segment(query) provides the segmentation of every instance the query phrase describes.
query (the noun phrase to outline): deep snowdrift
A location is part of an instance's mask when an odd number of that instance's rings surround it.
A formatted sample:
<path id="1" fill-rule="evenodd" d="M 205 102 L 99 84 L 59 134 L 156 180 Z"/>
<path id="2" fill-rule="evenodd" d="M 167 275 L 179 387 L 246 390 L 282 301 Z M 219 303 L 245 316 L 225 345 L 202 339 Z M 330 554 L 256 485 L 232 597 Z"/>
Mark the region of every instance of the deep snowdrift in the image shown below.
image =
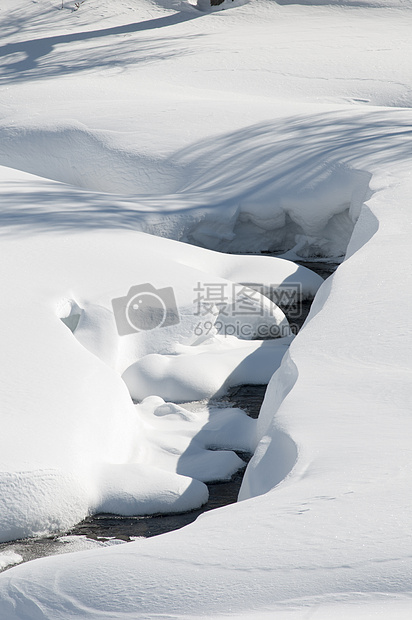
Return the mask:
<path id="1" fill-rule="evenodd" d="M 0 533 L 1 541 L 68 528 L 92 511 L 109 510 L 123 514 L 139 514 L 185 510 L 198 506 L 207 500 L 207 488 L 198 481 L 229 477 L 242 463 L 233 452 L 205 451 L 208 447 L 244 449 L 245 440 L 250 450 L 254 448 L 253 424 L 242 412 L 220 411 L 191 417 L 179 408 L 166 412 L 160 399 L 133 406 L 126 384 L 137 401 L 154 394 L 179 401 L 201 399 L 222 393 L 227 387 L 245 382 L 266 383 L 277 368 L 290 341 L 288 324 L 281 310 L 256 290 L 234 283 L 247 281 L 276 289 L 289 286 L 288 279 L 302 284 L 302 295 L 313 295 L 322 279 L 308 270 L 278 258 L 226 256 L 136 232 L 120 230 L 61 233 L 52 230 L 8 236 L 6 225 L 1 249 L 3 265 L 13 266 L 3 277 L 2 325 L 8 325 L 1 350 L 5 403 L 2 411 L 5 421 L 1 437 L 1 490 Z M 118 334 L 120 320 L 125 322 L 125 310 L 114 317 L 113 299 L 126 299 L 132 286 L 160 292 L 172 286 L 178 317 L 174 324 L 136 332 L 131 323 L 125 335 Z M 272 341 L 240 339 L 224 333 L 228 325 L 219 319 L 222 311 L 226 322 L 258 330 L 264 326 L 278 329 L 281 337 Z M 14 191 L 36 190 L 37 179 L 23 174 L 20 184 L 14 180 Z M 221 428 L 221 439 L 202 439 L 200 433 L 211 424 Z M 245 427 L 237 440 L 225 439 L 224 429 L 225 425 Z M 246 304 L 246 311 L 230 320 L 232 297 Z M 207 294 L 212 286 L 226 296 L 223 303 Z M 222 278 L 220 274 L 234 276 L 234 282 Z M 217 334 L 216 324 L 222 323 L 223 333 Z M 2 169 L 6 185 L 8 170 Z M 11 170 L 14 179 L 20 175 Z"/>
<path id="2" fill-rule="evenodd" d="M 382 608 L 387 617 L 406 617 L 411 605 L 410 426 L 411 381 L 410 252 L 411 153 L 410 10 L 403 0 L 330 4 L 252 2 L 236 9 L 208 14 L 186 4 L 88 0 L 76 11 L 56 9 L 60 2 L 7 2 L 2 56 L 0 129 L 2 336 L 0 524 L 2 540 L 66 528 L 93 509 L 125 512 L 185 510 L 206 500 L 205 479 L 229 476 L 241 464 L 231 449 L 257 449 L 244 478 L 240 503 L 203 516 L 187 528 L 155 539 L 36 561 L 13 568 L 0 576 L 0 615 L 5 618 L 148 618 L 167 614 L 185 618 L 204 616 L 314 617 L 367 616 Z M 308 297 L 316 292 L 320 280 L 309 271 L 273 257 L 231 256 L 179 243 L 179 239 L 222 251 L 278 250 L 290 257 L 347 256 L 337 272 L 318 292 L 309 320 L 295 340 L 289 336 L 271 341 L 253 340 L 261 325 L 288 329 L 282 314 L 261 295 L 298 283 Z M 205 410 L 195 414 L 163 399 L 185 400 L 216 395 L 234 382 L 268 380 L 289 350 L 272 378 L 257 425 L 238 410 Z M 167 326 L 121 335 L 112 300 L 126 298 L 132 287 L 150 285 L 162 292 Z M 246 298 L 237 299 L 237 284 L 247 284 L 248 314 L 234 315 Z M 240 339 L 223 332 L 235 319 L 250 331 Z M 205 305 L 193 312 L 200 291 Z M 128 388 L 143 403 L 132 404 Z M 120 330 L 130 327 L 124 312 Z"/>
<path id="3" fill-rule="evenodd" d="M 138 229 L 150 233 L 186 241 L 214 249 L 232 252 L 272 250 L 285 251 L 294 249 L 298 256 L 343 256 L 362 204 L 368 194 L 369 173 L 357 168 L 357 162 L 380 147 L 379 138 L 385 140 L 388 129 L 384 119 L 376 113 L 365 125 L 365 120 L 343 114 L 340 120 L 331 114 L 269 122 L 195 144 L 153 164 L 137 152 L 116 149 L 102 132 L 95 134 L 82 128 L 59 126 L 49 130 L 40 129 L 0 127 L 2 159 L 8 164 L 79 187 L 61 186 L 50 183 L 38 184 L 37 195 L 28 194 L 24 204 L 11 189 L 10 206 L 17 226 L 21 225 L 20 212 L 25 207 L 34 226 L 41 228 L 44 223 L 65 230 L 79 224 L 94 228 L 117 227 Z M 397 124 L 398 140 L 394 139 L 391 149 L 401 149 L 402 132 L 407 125 L 400 119 Z M 352 150 L 354 134 L 359 142 L 359 153 Z M 370 127 L 382 126 L 380 135 L 371 134 Z M 335 125 L 334 144 L 330 132 L 331 122 Z M 150 194 L 145 196 L 123 195 L 134 192 Z M 300 174 L 289 165 L 292 158 Z M 99 192 L 111 192 L 110 196 Z"/>
<path id="4" fill-rule="evenodd" d="M 384 178 L 377 173 L 373 178 L 383 187 L 362 211 L 346 260 L 318 294 L 309 322 L 293 343 L 286 360 L 272 379 L 259 422 L 260 442 L 247 472 L 241 495 L 243 499 L 255 495 L 254 499 L 207 514 L 189 527 L 158 538 L 107 549 L 33 561 L 1 575 L 2 609 L 6 618 L 28 618 L 32 604 L 40 605 L 45 618 L 88 617 L 92 618 L 151 617 L 173 611 L 177 617 L 198 617 L 197 608 L 209 618 L 228 611 L 240 618 L 244 609 L 253 609 L 260 615 L 270 607 L 272 616 L 300 618 L 310 609 L 320 608 L 320 618 L 341 613 L 367 617 L 378 608 L 392 617 L 405 618 L 410 607 L 410 555 L 409 540 L 412 523 L 408 506 L 410 450 L 410 318 L 403 313 L 408 304 L 410 274 L 400 257 L 408 254 L 411 236 L 409 210 L 412 188 L 409 180 L 400 181 L 402 167 L 392 168 L 391 187 L 384 188 Z M 388 299 L 396 299 L 397 305 L 387 320 Z M 396 244 L 397 254 L 381 251 Z M 154 585 L 159 596 L 147 597 Z M 396 205 L 396 218 L 389 205 Z"/>

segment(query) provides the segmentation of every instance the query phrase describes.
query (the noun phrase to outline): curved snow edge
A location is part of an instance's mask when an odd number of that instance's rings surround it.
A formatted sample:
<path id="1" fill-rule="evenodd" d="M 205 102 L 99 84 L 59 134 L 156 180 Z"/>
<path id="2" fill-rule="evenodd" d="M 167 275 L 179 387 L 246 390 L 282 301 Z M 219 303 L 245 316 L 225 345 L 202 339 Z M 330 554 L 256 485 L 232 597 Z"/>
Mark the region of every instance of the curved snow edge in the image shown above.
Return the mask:
<path id="1" fill-rule="evenodd" d="M 280 428 L 276 420 L 277 413 L 287 397 L 294 387 L 299 377 L 299 368 L 292 359 L 294 349 L 299 346 L 299 334 L 293 342 L 293 350 L 288 350 L 283 359 L 280 367 L 274 374 L 268 386 L 258 419 L 257 430 L 257 446 L 255 452 L 246 469 L 238 498 L 240 501 L 266 493 L 286 479 L 292 472 L 298 462 L 299 454 L 299 449 L 292 436 L 287 433 L 285 429 Z M 368 206 L 364 204 L 350 240 L 345 258 L 345 262 L 372 239 L 379 228 L 379 221 Z M 322 310 L 328 300 L 332 286 L 334 275 L 322 284 L 315 297 L 308 317 L 302 329 L 304 330 L 309 321 Z"/>

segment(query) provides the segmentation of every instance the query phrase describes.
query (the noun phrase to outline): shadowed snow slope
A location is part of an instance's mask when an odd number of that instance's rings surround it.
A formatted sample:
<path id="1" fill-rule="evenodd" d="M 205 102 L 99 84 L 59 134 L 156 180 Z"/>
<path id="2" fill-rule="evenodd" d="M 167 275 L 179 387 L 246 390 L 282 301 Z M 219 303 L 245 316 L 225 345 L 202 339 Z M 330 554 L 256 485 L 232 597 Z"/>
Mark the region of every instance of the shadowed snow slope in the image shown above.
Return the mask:
<path id="1" fill-rule="evenodd" d="M 388 115 L 376 110 L 367 114 L 342 112 L 297 117 L 261 124 L 195 144 L 175 154 L 173 164 L 180 173 L 173 179 L 178 193 L 162 195 L 162 175 L 168 175 L 170 160 L 158 161 L 156 174 L 131 150 L 123 153 L 118 163 L 118 151 L 110 150 L 100 136 L 92 137 L 84 131 L 60 128 L 52 132 L 3 130 L 3 147 L 9 165 L 17 166 L 70 183 L 89 185 L 94 192 L 45 180 L 16 194 L 12 181 L 4 187 L 5 207 L 2 211 L 3 234 L 21 234 L 27 227 L 45 231 L 52 229 L 63 231 L 106 228 L 137 229 L 162 236 L 189 241 L 215 249 L 233 251 L 292 250 L 300 257 L 321 256 L 340 256 L 344 254 L 364 200 L 370 195 L 370 170 L 385 163 L 403 159 L 409 154 L 412 134 L 408 112 L 394 111 Z M 134 184 L 141 191 L 147 191 L 148 178 L 160 195 L 106 194 L 96 191 L 114 183 L 113 189 L 126 191 Z M 88 141 L 102 154 L 97 157 L 81 146 Z M 59 154 L 54 153 L 56 141 L 60 143 Z M 144 182 L 140 184 L 138 174 L 143 174 Z"/>
<path id="2" fill-rule="evenodd" d="M 15 0 L 1 1 L 0 140 L 1 327 L 0 540 L 66 529 L 91 511 L 109 510 L 125 514 L 187 510 L 207 500 L 206 480 L 229 477 L 242 463 L 233 450 L 254 450 L 237 504 L 203 516 L 187 528 L 148 540 L 40 560 L 17 566 L 0 575 L 0 618 L 6 620 L 109 620 L 214 617 L 329 618 L 371 616 L 382 602 L 387 617 L 399 619 L 411 608 L 412 590 L 411 444 L 412 332 L 410 302 L 412 84 L 410 70 L 410 3 L 402 0 L 360 0 L 325 3 L 258 0 L 229 10 L 204 11 L 179 0 L 85 0 L 77 11 L 74 2 Z M 238 382 L 265 382 L 272 376 L 259 420 L 251 421 L 241 411 L 204 409 L 192 413 L 164 399 L 207 398 Z M 294 340 L 282 313 L 265 295 L 298 284 L 305 298 L 316 295 L 309 319 Z M 222 255 L 212 250 L 251 251 L 268 249 L 286 252 L 287 257 L 347 256 L 333 277 L 323 284 L 315 274 L 279 257 Z M 261 326 L 279 331 L 276 341 L 254 340 Z M 151 295 L 150 312 L 142 314 L 140 302 Z M 226 336 L 233 324 L 245 333 Z"/>

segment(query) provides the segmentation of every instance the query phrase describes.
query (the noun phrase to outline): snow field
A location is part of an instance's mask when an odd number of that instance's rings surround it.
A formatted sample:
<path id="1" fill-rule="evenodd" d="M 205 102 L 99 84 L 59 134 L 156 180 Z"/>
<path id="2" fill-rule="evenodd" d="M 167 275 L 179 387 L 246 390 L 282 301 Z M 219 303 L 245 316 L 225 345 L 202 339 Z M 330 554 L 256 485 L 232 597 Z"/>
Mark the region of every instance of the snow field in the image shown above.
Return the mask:
<path id="1" fill-rule="evenodd" d="M 230 476 L 241 464 L 232 449 L 254 450 L 237 504 L 204 515 L 188 527 L 154 539 L 30 562 L 9 570 L 0 576 L 0 615 L 7 620 L 88 618 L 223 617 L 406 617 L 411 609 L 410 424 L 411 327 L 410 319 L 411 151 L 410 6 L 401 0 L 318 3 L 258 0 L 230 10 L 206 12 L 184 3 L 88 0 L 78 11 L 57 11 L 57 2 L 7 1 L 0 81 L 0 141 L 2 305 L 2 405 L 0 523 L 1 541 L 65 529 L 95 509 L 127 513 L 190 509 L 206 500 L 205 479 Z M 271 341 L 225 337 L 223 331 L 234 315 L 233 284 L 248 284 L 254 309 L 271 308 L 270 324 L 287 327 L 281 314 L 261 296 L 298 282 L 307 298 L 318 291 L 308 320 L 300 334 Z M 180 322 L 156 329 L 120 336 L 111 300 L 126 297 L 133 286 L 173 287 Z M 210 397 L 241 381 L 265 381 L 273 374 L 257 424 L 238 410 L 190 412 L 171 402 Z M 286 258 L 347 257 L 323 286 L 314 274 L 281 258 L 225 255 L 210 250 L 234 252 L 278 251 Z M 212 304 L 195 321 L 193 292 L 199 285 L 218 284 L 228 295 L 223 308 Z M 261 315 L 240 319 L 258 333 Z"/>

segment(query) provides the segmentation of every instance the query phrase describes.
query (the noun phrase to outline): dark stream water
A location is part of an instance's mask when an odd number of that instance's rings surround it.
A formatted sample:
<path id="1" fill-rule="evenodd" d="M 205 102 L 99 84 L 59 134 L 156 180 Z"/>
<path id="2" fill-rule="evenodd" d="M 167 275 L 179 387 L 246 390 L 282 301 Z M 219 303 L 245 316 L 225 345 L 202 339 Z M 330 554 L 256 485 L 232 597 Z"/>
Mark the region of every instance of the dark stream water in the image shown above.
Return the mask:
<path id="1" fill-rule="evenodd" d="M 208 484 L 209 494 L 209 501 L 199 509 L 184 513 L 138 517 L 123 517 L 111 514 L 99 514 L 88 517 L 78 524 L 69 533 L 36 539 L 30 539 L 0 544 L 0 572 L 12 566 L 1 566 L 1 555 L 4 551 L 17 553 L 25 562 L 36 558 L 81 549 L 76 540 L 82 540 L 84 548 L 91 548 L 95 545 L 104 545 L 114 540 L 127 542 L 137 537 L 150 537 L 181 528 L 196 520 L 199 515 L 207 511 L 236 502 L 244 472 L 244 468 L 239 470 L 229 481 Z M 242 385 L 230 389 L 225 396 L 216 401 L 210 401 L 210 405 L 215 404 L 241 408 L 253 418 L 257 418 L 265 395 L 266 385 Z M 325 279 L 335 271 L 337 264 L 328 262 L 302 262 L 301 264 L 316 272 Z M 299 312 L 294 311 L 292 320 L 295 333 L 300 329 L 306 319 L 312 302 L 308 300 L 300 303 Z M 252 454 L 236 452 L 246 465 Z"/>

